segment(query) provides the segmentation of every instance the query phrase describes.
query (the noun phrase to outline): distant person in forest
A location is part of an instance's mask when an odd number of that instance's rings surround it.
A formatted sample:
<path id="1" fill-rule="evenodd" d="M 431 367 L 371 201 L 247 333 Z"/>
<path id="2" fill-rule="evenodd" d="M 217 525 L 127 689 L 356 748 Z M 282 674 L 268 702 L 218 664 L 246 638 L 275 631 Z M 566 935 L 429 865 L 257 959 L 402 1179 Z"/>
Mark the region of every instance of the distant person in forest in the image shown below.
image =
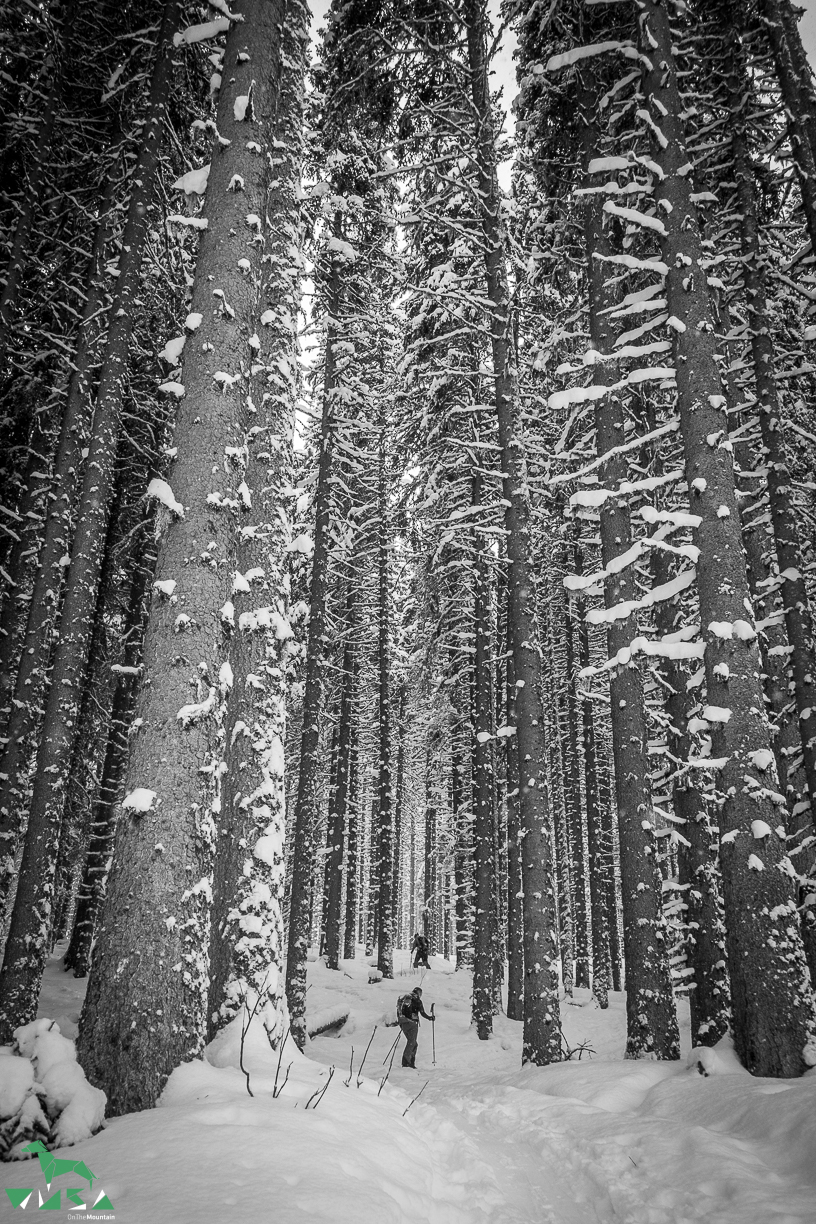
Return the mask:
<path id="1" fill-rule="evenodd" d="M 434 1024 L 435 1020 L 434 1015 L 425 1012 L 422 1002 L 422 991 L 420 987 L 415 987 L 411 994 L 402 996 L 397 1000 L 397 1016 L 400 1028 L 406 1039 L 406 1044 L 402 1058 L 402 1067 L 415 1068 L 415 1063 L 418 1041 L 419 1015 Z"/>
<path id="2" fill-rule="evenodd" d="M 422 934 L 417 932 L 414 937 L 411 947 L 411 951 L 415 953 L 413 967 L 417 968 L 421 966 L 427 969 L 431 969 L 428 962 L 428 943 L 426 937 Z"/>

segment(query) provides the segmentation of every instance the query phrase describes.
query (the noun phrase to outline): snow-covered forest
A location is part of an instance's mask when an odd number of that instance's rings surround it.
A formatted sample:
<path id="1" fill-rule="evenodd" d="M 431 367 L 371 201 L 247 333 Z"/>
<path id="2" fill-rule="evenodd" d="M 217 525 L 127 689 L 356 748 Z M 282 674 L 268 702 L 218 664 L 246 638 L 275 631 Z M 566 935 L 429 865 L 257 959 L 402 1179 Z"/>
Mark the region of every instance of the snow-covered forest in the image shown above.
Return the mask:
<path id="1" fill-rule="evenodd" d="M 302 0 L 0 0 L 0 1152 L 4 1209 L 84 1209 L 88 1218 L 215 1224 L 246 1220 L 533 1224 L 809 1224 L 816 1198 L 816 87 L 792 0 L 334 0 L 313 13 Z M 409 1066 L 412 1019 L 397 1000 L 422 985 L 418 1069 Z M 515 83 L 494 68 L 512 46 Z"/>

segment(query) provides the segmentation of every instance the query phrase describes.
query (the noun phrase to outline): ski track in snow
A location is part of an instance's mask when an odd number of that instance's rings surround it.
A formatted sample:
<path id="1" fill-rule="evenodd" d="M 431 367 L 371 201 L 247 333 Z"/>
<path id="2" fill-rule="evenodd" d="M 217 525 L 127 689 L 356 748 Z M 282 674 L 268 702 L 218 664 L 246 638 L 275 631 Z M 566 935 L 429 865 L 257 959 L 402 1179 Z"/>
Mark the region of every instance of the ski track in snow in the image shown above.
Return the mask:
<path id="1" fill-rule="evenodd" d="M 706 1077 L 680 1063 L 624 1062 L 625 1018 L 623 995 L 611 995 L 610 1011 L 602 1013 L 583 990 L 576 993 L 577 1006 L 562 1002 L 562 1025 L 571 1045 L 587 1038 L 597 1055 L 547 1068 L 519 1068 L 522 1025 L 496 1016 L 492 1041 L 479 1043 L 469 1025 L 468 977 L 451 971 L 440 958 L 431 958 L 437 970 L 421 977 L 425 1006 L 437 999 L 437 1066 L 433 1068 L 430 1025 L 421 1023 L 418 1072 L 400 1070 L 396 1061 L 390 1078 L 401 1087 L 430 1081 L 415 1109 L 423 1125 L 431 1110 L 457 1127 L 466 1146 L 476 1145 L 481 1162 L 491 1168 L 502 1206 L 496 1214 L 472 1201 L 473 1220 L 524 1221 L 528 1224 L 771 1224 L 814 1224 L 816 1179 L 811 1161 L 816 1155 L 816 1082 L 811 1074 L 802 1081 L 757 1081 L 741 1070 L 733 1057 L 720 1060 L 722 1073 Z M 405 973 L 406 953 L 396 954 L 404 969 L 392 981 L 361 988 L 345 980 L 342 990 L 361 999 L 359 1009 L 353 1004 L 355 1034 L 318 1038 L 310 1044 L 310 1057 L 341 1062 L 337 1046 L 357 1045 L 375 1021 L 385 1019 L 369 1002 L 372 990 L 396 997 L 420 982 L 420 974 Z M 787 1167 L 780 1167 L 783 1130 L 801 1116 L 804 1150 L 790 1150 Z M 313 993 L 329 992 L 338 975 L 311 964 Z M 681 1012 L 686 1050 L 689 1045 L 686 1009 Z M 757 1116 L 757 1100 L 765 1106 L 764 1117 Z"/>
<path id="2" fill-rule="evenodd" d="M 587 1041 L 594 1055 L 544 1068 L 520 1068 L 521 1024 L 496 1016 L 493 1040 L 479 1043 L 470 1024 L 470 978 L 434 956 L 430 973 L 411 972 L 406 951 L 395 954 L 395 979 L 369 983 L 369 965 L 361 950 L 336 973 L 313 959 L 309 965 L 309 1017 L 350 1016 L 340 1031 L 311 1039 L 304 1057 L 288 1048 L 282 1066 L 292 1061 L 290 1080 L 279 1099 L 272 1098 L 277 1060 L 259 1029 L 249 1031 L 244 1056 L 255 1096 L 249 1098 L 239 1064 L 240 1026 L 228 1028 L 201 1059 L 174 1071 L 158 1109 L 115 1119 L 99 1134 L 64 1151 L 89 1163 L 112 1199 L 119 1224 L 269 1224 L 403 1224 L 775 1224 L 814 1224 L 816 1215 L 816 1070 L 797 1081 L 755 1080 L 740 1067 L 726 1043 L 703 1055 L 708 1077 L 683 1063 L 624 1062 L 624 996 L 611 994 L 609 1011 L 598 1010 L 585 990 L 562 1004 L 563 1031 L 572 1047 Z M 377 1095 L 397 1029 L 394 1024 L 396 998 L 422 982 L 425 1006 L 437 1008 L 435 1067 L 431 1025 L 421 1023 L 417 1071 L 400 1068 L 402 1037 L 387 1082 Z M 40 1009 L 73 1038 L 84 986 L 61 971 L 61 948 L 47 969 Z M 35 1184 L 30 1165 L 0 1165 L 3 1187 Z M 355 1073 L 376 1023 L 362 1081 L 345 1086 L 353 1044 Z M 337 1069 L 317 1111 L 303 1106 L 326 1082 L 331 1065 Z M 681 1033 L 688 1048 L 688 1020 L 681 1008 Z"/>

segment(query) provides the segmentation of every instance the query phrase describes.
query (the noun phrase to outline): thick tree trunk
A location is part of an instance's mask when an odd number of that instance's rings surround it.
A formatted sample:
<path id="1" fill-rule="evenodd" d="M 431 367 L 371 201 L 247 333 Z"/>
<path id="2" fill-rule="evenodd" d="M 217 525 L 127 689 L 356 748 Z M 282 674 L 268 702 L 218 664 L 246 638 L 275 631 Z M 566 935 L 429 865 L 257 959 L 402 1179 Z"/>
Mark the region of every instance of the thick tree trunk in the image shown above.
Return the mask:
<path id="1" fill-rule="evenodd" d="M 378 788 L 372 793 L 369 823 L 367 833 L 367 888 L 363 918 L 363 935 L 366 959 L 373 955 L 377 931 L 378 891 L 378 854 L 377 850 L 378 840 L 378 803 L 379 799 Z"/>
<path id="2" fill-rule="evenodd" d="M 567 770 L 560 725 L 559 695 L 556 681 L 559 671 L 555 649 L 555 623 L 560 606 L 560 592 L 556 592 L 554 575 L 548 572 L 545 603 L 547 655 L 549 673 L 553 678 L 553 683 L 545 690 L 544 699 L 549 760 L 551 808 L 554 814 L 554 848 L 556 865 L 559 943 L 561 954 L 561 971 L 564 990 L 567 997 L 573 996 L 574 932 L 572 867 L 567 820 L 566 777 Z"/>
<path id="3" fill-rule="evenodd" d="M 609 939 L 607 925 L 606 868 L 603 851 L 603 837 L 595 728 L 597 713 L 590 698 L 584 696 L 581 701 L 585 780 L 588 865 L 590 893 L 592 988 L 593 995 L 601 1009 L 608 1008 L 609 972 Z M 585 601 L 579 597 L 576 601 L 576 619 L 578 626 L 579 663 L 582 669 L 590 667 L 589 633 L 586 618 Z M 580 576 L 584 568 L 580 548 L 576 540 L 573 553 L 574 573 Z"/>
<path id="4" fill-rule="evenodd" d="M 473 783 L 474 911 L 472 1020 L 480 1040 L 487 1040 L 492 1032 L 493 1000 L 493 896 L 494 875 L 493 830 L 495 812 L 495 783 L 491 745 L 493 731 L 491 654 L 492 636 L 490 579 L 483 539 L 477 528 L 473 533 L 474 565 L 473 569 L 475 654 L 474 658 L 472 730 Z M 474 509 L 474 524 L 482 501 L 482 476 L 478 468 L 473 467 L 471 504 Z"/>
<path id="5" fill-rule="evenodd" d="M 261 315 L 269 169 L 265 151 L 276 132 L 282 3 L 248 0 L 227 38 L 225 61 L 230 67 L 219 97 L 216 139 L 205 200 L 209 224 L 202 234 L 182 371 L 185 393 L 178 406 L 171 488 L 160 490 L 157 578 L 144 649 L 144 668 L 113 863 L 80 1030 L 78 1050 L 89 1079 L 105 1088 L 112 1114 L 152 1106 L 173 1066 L 199 1053 L 206 1038 L 214 856 L 218 827 L 230 827 L 235 813 L 223 804 L 246 801 L 263 832 L 246 849 L 252 902 L 241 917 L 254 920 L 252 933 L 241 923 L 247 942 L 260 944 L 267 968 L 280 965 L 275 930 L 279 920 L 281 835 L 274 808 L 282 783 L 283 747 L 268 720 L 264 674 L 245 674 L 246 653 L 240 646 L 230 662 L 231 635 L 251 635 L 263 620 L 286 636 L 274 563 L 281 506 L 268 506 L 261 487 L 250 488 L 261 467 L 272 498 L 277 494 L 279 473 L 278 350 L 267 365 Z M 264 536 L 273 531 L 269 571 L 233 571 L 242 556 L 238 537 Z M 279 1030 L 278 984 L 271 969 L 263 991 L 263 1024 L 272 1039 Z M 245 729 L 254 743 L 248 793 L 239 800 L 235 774 L 247 757 Z M 254 583 L 269 588 L 264 609 L 243 614 L 240 602 Z M 251 364 L 257 377 L 265 366 L 271 401 L 262 407 L 254 402 Z M 244 729 L 231 702 L 249 689 Z M 286 24 L 303 19 L 289 10 Z M 267 445 L 266 461 L 254 448 Z"/>
<path id="6" fill-rule="evenodd" d="M 349 741 L 348 790 L 346 836 L 346 895 L 345 912 L 344 959 L 354 959 L 356 952 L 358 888 L 358 875 L 359 783 L 359 735 L 356 702 L 354 702 L 350 718 Z M 355 689 L 359 665 L 359 654 L 355 651 L 354 661 L 355 671 Z"/>
<path id="7" fill-rule="evenodd" d="M 581 766 L 578 743 L 578 729 L 581 724 L 575 672 L 575 620 L 569 600 L 566 600 L 564 618 L 566 687 L 567 783 L 565 791 L 568 806 L 567 812 L 573 863 L 573 908 L 575 928 L 575 958 L 574 987 L 590 989 L 590 937 L 586 898 L 585 825 L 581 794 L 580 773 Z M 574 539 L 578 539 L 579 529 L 576 523 Z"/>
<path id="8" fill-rule="evenodd" d="M 767 464 L 767 490 L 790 651 L 789 662 L 801 738 L 804 771 L 811 804 L 811 818 L 816 824 L 816 653 L 813 622 L 798 541 L 801 529 L 791 499 L 791 481 L 782 446 L 781 409 L 775 375 L 774 341 L 768 319 L 767 288 L 767 260 L 761 245 L 754 174 L 744 110 L 748 79 L 742 46 L 731 32 L 727 52 L 726 99 L 732 118 L 729 127 L 740 218 L 741 266 L 763 448 Z M 765 8 L 788 8 L 783 1 L 766 2 Z"/>
<path id="9" fill-rule="evenodd" d="M 602 738 L 596 736 L 596 758 L 598 770 L 603 840 L 604 879 L 612 990 L 619 992 L 623 991 L 623 954 L 620 934 L 619 911 L 619 892 L 616 868 L 617 857 L 615 850 L 613 801 L 613 790 L 606 746 Z"/>
<path id="10" fill-rule="evenodd" d="M 416 818 L 414 817 L 411 822 L 410 845 L 409 890 L 409 932 L 416 932 L 417 928 L 416 897 L 417 875 L 417 839 Z"/>
<path id="11" fill-rule="evenodd" d="M 691 182 L 668 12 L 653 0 L 643 0 L 640 19 L 643 84 L 654 139 L 652 154 L 664 173 L 655 193 L 667 206 L 659 211 L 668 311 L 681 325 L 672 333 L 686 474 L 697 522 L 694 542 L 700 550 L 697 583 L 705 651 L 707 705 L 703 712 L 711 727 L 714 754 L 719 763 L 721 857 L 735 1046 L 744 1065 L 756 1075 L 793 1076 L 805 1070 L 805 1050 L 816 1045 L 816 1014 L 796 913 L 792 873 L 780 832 L 785 800 L 778 796 L 769 729 L 763 706 L 760 658 L 750 604 L 721 381 L 716 359 L 717 344 L 703 262 L 704 256 Z"/>
<path id="12" fill-rule="evenodd" d="M 407 728 L 405 723 L 408 689 L 404 676 L 398 684 L 397 715 L 397 766 L 393 800 L 394 810 L 392 917 L 394 939 L 397 947 L 404 946 L 404 931 L 403 902 L 404 882 L 402 865 L 403 861 L 403 823 L 405 804 L 404 787 L 405 781 L 406 737 Z"/>
<path id="13" fill-rule="evenodd" d="M 615 452 L 625 436 L 625 412 L 619 396 L 610 393 L 593 402 L 598 457 L 611 453 L 599 476 L 610 493 L 600 507 L 600 528 L 609 659 L 615 661 L 609 675 L 609 687 L 624 920 L 624 948 L 627 1013 L 626 1057 L 679 1058 L 679 1037 L 670 973 L 654 834 L 643 679 L 639 665 L 630 658 L 629 644 L 638 635 L 637 614 L 619 615 L 618 606 L 637 599 L 635 569 L 624 560 L 632 545 L 632 530 L 627 495 L 615 493 L 630 476 L 626 455 Z M 584 208 L 584 234 L 589 292 L 590 333 L 594 349 L 603 354 L 611 353 L 614 341 L 613 326 L 606 311 L 615 303 L 606 286 L 607 272 L 601 256 L 610 252 L 603 226 L 603 205 L 600 196 L 589 195 Z M 585 114 L 584 165 L 588 175 L 599 144 L 594 119 L 597 90 L 586 90 L 582 100 Z M 617 376 L 610 363 L 596 365 L 596 383 L 612 383 Z M 607 954 L 606 937 L 602 957 L 593 949 L 593 966 L 600 964 Z M 595 827 L 596 853 L 600 855 L 599 822 Z"/>
<path id="14" fill-rule="evenodd" d="M 331 744 L 329 754 L 329 762 L 325 837 L 322 859 L 322 882 L 321 915 L 319 934 L 319 956 L 326 956 L 326 930 L 332 860 L 336 858 L 335 826 L 336 822 L 335 813 L 336 796 L 338 781 L 338 754 L 340 709 L 336 704 L 331 720 Z M 316 865 L 319 873 L 319 861 Z"/>
<path id="15" fill-rule="evenodd" d="M 696 1045 L 714 1046 L 729 1028 L 729 984 L 725 953 L 725 934 L 719 885 L 716 836 L 702 791 L 696 784 L 693 769 L 683 772 L 681 767 L 694 753 L 687 727 L 690 707 L 697 701 L 687 686 L 688 672 L 676 659 L 665 657 L 660 660 L 660 668 L 665 684 L 665 708 L 668 718 L 667 745 L 675 770 L 672 792 L 674 815 L 680 821 L 677 857 L 687 933 L 685 946 L 687 962 L 694 974 L 689 989 L 692 1043 Z M 681 624 L 680 610 L 675 602 L 666 600 L 655 605 L 655 628 L 663 639 L 676 632 Z M 653 548 L 650 561 L 653 584 L 657 588 L 671 581 L 674 569 L 670 552 Z"/>
<path id="16" fill-rule="evenodd" d="M 378 957 L 377 965 L 384 978 L 393 978 L 393 887 L 394 853 L 391 756 L 391 675 L 389 560 L 390 554 L 388 500 L 389 496 L 387 450 L 388 435 L 384 415 L 380 428 L 378 486 L 378 667 L 379 693 L 378 752 L 378 814 L 377 839 L 378 873 L 377 939 Z"/>
<path id="17" fill-rule="evenodd" d="M 470 901 L 468 883 L 468 867 L 472 858 L 472 837 L 470 809 L 465 800 L 465 774 L 466 770 L 462 740 L 462 723 L 457 713 L 450 729 L 451 743 L 451 822 L 453 830 L 454 880 L 455 895 L 454 906 L 456 969 L 470 968 L 472 964 L 472 941 L 470 931 Z M 412 894 L 413 898 L 413 852 L 412 848 Z M 410 924 L 413 930 L 413 919 Z"/>
<path id="18" fill-rule="evenodd" d="M 263 240 L 258 308 L 265 341 L 248 340 L 252 353 L 241 459 L 233 461 L 249 492 L 242 517 L 255 520 L 239 529 L 232 546 L 234 627 L 229 645 L 231 676 L 224 709 L 225 753 L 215 848 L 209 957 L 208 1036 L 230 1021 L 246 1004 L 273 1043 L 283 1036 L 283 934 L 280 901 L 284 866 L 286 678 L 292 632 L 288 622 L 288 549 L 290 529 L 284 510 L 292 478 L 291 434 L 299 383 L 297 341 L 292 324 L 300 305 L 299 233 L 298 229 L 306 14 L 303 3 L 286 4 L 282 30 L 264 52 L 266 83 L 273 106 L 262 134 L 276 153 L 263 186 L 269 227 Z M 252 173 L 258 153 L 249 149 Z"/>
<path id="19" fill-rule="evenodd" d="M 327 617 L 328 567 L 332 494 L 331 478 L 335 443 L 335 394 L 337 387 L 337 363 L 334 348 L 337 339 L 336 324 L 327 329 L 320 449 L 315 504 L 315 528 L 309 600 L 310 608 L 306 660 L 299 778 L 294 819 L 291 897 L 286 966 L 286 991 L 292 1036 L 301 1050 L 307 1039 L 305 1012 L 306 960 L 310 937 L 310 901 L 318 802 L 318 786 L 320 771 L 320 719 L 323 703 L 324 679 L 324 658 Z M 337 320 L 340 304 L 339 269 L 334 261 L 330 273 L 330 316 Z"/>
<path id="20" fill-rule="evenodd" d="M 788 768 L 789 756 L 802 753 L 795 699 L 791 700 L 788 657 L 790 652 L 784 621 L 784 609 L 778 603 L 778 591 L 768 563 L 773 544 L 768 527 L 767 498 L 754 498 L 742 487 L 737 494 L 741 503 L 742 537 L 745 546 L 747 575 L 758 629 L 762 626 L 759 637 L 764 689 L 771 726 L 780 793 L 786 797 L 789 814 L 801 799 L 801 789 L 796 789 Z M 748 447 L 740 443 L 734 447 L 737 472 L 749 470 Z M 809 809 L 809 803 L 805 802 L 801 812 Z"/>
<path id="21" fill-rule="evenodd" d="M 436 847 L 437 809 L 429 797 L 425 813 L 424 878 L 422 921 L 424 934 L 427 940 L 429 954 L 436 954 L 437 948 L 436 944 L 437 936 L 434 908 L 436 893 L 437 858 Z"/>
<path id="22" fill-rule="evenodd" d="M 495 615 L 491 615 L 491 645 L 492 727 L 495 737 L 491 745 L 491 750 L 495 790 L 493 830 L 494 873 L 492 882 L 493 1002 L 493 1015 L 499 1015 L 504 1011 L 503 998 L 507 954 L 507 870 L 506 787 L 506 737 L 497 735 L 497 729 L 502 727 L 506 693 L 505 677 L 506 657 L 504 646 L 507 636 L 506 616 L 507 606 L 504 573 L 499 568 L 496 580 Z"/>
<path id="23" fill-rule="evenodd" d="M 345 640 L 343 654 L 336 774 L 336 781 L 329 818 L 331 833 L 331 849 L 327 873 L 328 889 L 326 912 L 326 955 L 328 968 L 338 970 L 342 943 L 342 900 L 344 836 L 350 812 L 349 806 L 353 743 L 353 719 L 357 680 L 358 652 L 356 640 L 357 622 L 353 578 L 350 577 L 347 590 L 345 616 Z"/>
<path id="24" fill-rule="evenodd" d="M 506 672 L 506 725 L 514 730 L 505 742 L 507 778 L 506 782 L 508 887 L 507 914 L 508 981 L 506 1015 L 510 1020 L 524 1021 L 524 961 L 523 894 L 518 797 L 519 793 L 519 765 L 515 673 L 512 650 L 509 640 L 510 626 L 507 622 L 508 646 Z"/>
<path id="25" fill-rule="evenodd" d="M 561 1058 L 557 932 L 546 774 L 546 754 L 541 697 L 541 659 L 535 622 L 535 589 L 531 560 L 529 485 L 519 423 L 509 315 L 509 292 L 504 256 L 500 199 L 486 60 L 485 13 L 480 0 L 467 0 L 465 10 L 472 100 L 477 121 L 476 152 L 485 265 L 485 287 L 491 311 L 491 345 L 507 539 L 508 575 L 508 614 L 516 676 L 520 773 L 519 811 L 524 889 L 525 979 L 523 1063 L 546 1064 Z"/>

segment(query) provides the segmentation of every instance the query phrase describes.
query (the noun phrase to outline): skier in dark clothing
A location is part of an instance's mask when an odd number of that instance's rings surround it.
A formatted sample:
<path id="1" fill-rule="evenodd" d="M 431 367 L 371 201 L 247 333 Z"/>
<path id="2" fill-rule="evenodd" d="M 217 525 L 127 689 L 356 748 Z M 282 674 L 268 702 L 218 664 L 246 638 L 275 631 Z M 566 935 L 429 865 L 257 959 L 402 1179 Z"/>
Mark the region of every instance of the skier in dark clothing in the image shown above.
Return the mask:
<path id="1" fill-rule="evenodd" d="M 412 942 L 411 949 L 415 954 L 413 967 L 417 968 L 421 966 L 430 969 L 428 961 L 428 944 L 425 936 L 417 932 Z"/>
<path id="2" fill-rule="evenodd" d="M 418 1039 L 419 1015 L 433 1023 L 436 1017 L 425 1012 L 422 1002 L 422 990 L 416 986 L 411 994 L 400 997 L 397 1003 L 397 1016 L 401 1030 L 406 1039 L 406 1044 L 402 1058 L 402 1067 L 415 1068 Z"/>

